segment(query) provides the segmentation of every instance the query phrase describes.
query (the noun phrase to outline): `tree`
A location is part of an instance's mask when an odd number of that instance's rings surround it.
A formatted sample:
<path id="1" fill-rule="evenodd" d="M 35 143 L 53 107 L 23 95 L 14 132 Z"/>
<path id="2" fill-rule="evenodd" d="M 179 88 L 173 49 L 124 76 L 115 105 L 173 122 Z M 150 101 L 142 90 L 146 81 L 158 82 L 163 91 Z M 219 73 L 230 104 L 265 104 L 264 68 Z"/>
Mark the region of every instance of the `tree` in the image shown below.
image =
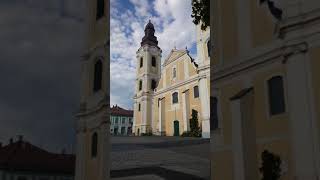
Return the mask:
<path id="1" fill-rule="evenodd" d="M 193 18 L 193 23 L 197 25 L 201 23 L 201 29 L 204 30 L 209 26 L 210 26 L 210 0 L 192 0 L 192 13 L 191 17 Z"/>
<path id="2" fill-rule="evenodd" d="M 190 122 L 190 128 L 191 136 L 198 137 L 202 136 L 201 135 L 201 132 L 198 121 L 198 113 L 197 111 L 193 109 L 192 112 Z"/>
<path id="3" fill-rule="evenodd" d="M 281 169 L 280 164 L 281 166 L 281 160 L 279 156 L 272 153 L 267 150 L 264 150 L 261 155 L 262 161 L 262 167 L 260 168 L 260 172 L 261 172 L 263 176 L 262 180 L 277 180 L 280 178 L 281 174 Z"/>

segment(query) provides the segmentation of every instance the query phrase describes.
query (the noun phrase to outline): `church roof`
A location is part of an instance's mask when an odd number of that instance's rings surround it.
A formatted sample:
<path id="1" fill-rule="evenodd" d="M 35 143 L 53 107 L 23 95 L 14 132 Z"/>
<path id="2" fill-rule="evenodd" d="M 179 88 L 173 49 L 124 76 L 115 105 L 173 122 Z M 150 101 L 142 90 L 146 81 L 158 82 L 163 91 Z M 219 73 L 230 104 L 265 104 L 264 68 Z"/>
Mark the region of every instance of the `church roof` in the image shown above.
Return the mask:
<path id="1" fill-rule="evenodd" d="M 47 173 L 68 174 L 73 175 L 75 166 L 75 155 L 71 154 L 57 154 L 49 152 L 21 139 L 15 142 L 11 141 L 5 146 L 0 146 L 0 169 L 6 170 L 21 171 L 37 172 L 42 173 L 42 172 Z"/>
<path id="2" fill-rule="evenodd" d="M 186 54 L 188 54 L 189 51 L 187 49 L 183 50 L 172 49 L 170 53 L 166 59 L 165 60 L 163 64 L 163 66 L 165 66 L 174 61 L 180 57 Z M 190 57 L 192 60 L 192 61 L 194 60 Z"/>
<path id="3" fill-rule="evenodd" d="M 154 26 L 151 22 L 150 19 L 149 21 L 145 28 L 144 33 L 145 31 L 145 35 L 142 39 L 141 46 L 145 45 L 146 44 L 154 46 L 158 46 L 158 43 L 157 38 L 158 37 L 154 36 L 155 31 Z"/>
<path id="4" fill-rule="evenodd" d="M 118 106 L 119 105 L 114 105 L 116 106 L 111 107 L 111 115 L 114 116 L 120 116 L 133 117 L 133 111 L 131 110 L 127 110 Z"/>

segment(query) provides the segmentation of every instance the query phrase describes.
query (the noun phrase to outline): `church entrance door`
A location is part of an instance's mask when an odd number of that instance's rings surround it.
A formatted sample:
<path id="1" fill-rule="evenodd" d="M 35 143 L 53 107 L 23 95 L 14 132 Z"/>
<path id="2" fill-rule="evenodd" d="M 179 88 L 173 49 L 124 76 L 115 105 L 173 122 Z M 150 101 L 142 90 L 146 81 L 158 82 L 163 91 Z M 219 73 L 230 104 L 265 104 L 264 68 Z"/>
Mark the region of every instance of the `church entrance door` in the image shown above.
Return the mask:
<path id="1" fill-rule="evenodd" d="M 179 122 L 180 121 L 176 120 L 174 122 L 174 136 L 179 136 L 180 132 L 179 134 Z"/>

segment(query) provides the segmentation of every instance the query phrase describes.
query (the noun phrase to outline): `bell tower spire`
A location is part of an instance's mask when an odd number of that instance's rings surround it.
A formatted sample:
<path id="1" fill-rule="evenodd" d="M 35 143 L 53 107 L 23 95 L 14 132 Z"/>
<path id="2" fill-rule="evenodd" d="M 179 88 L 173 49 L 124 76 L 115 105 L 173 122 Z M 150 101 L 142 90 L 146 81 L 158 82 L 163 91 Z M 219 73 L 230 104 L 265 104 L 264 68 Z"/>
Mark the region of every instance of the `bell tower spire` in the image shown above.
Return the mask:
<path id="1" fill-rule="evenodd" d="M 139 135 L 143 133 L 152 133 L 152 120 L 153 114 L 152 109 L 153 96 L 158 84 L 160 78 L 161 56 L 162 50 L 158 46 L 157 37 L 154 35 L 155 31 L 154 25 L 152 23 L 150 19 L 144 30 L 145 34 L 142 39 L 141 46 L 136 53 L 137 62 L 136 81 L 136 86 L 134 98 L 134 122 L 133 133 Z"/>
<path id="2" fill-rule="evenodd" d="M 141 46 L 144 46 L 146 44 L 153 46 L 157 46 L 158 44 L 157 37 L 154 35 L 155 31 L 153 23 L 152 25 L 150 18 L 149 21 L 145 28 L 145 31 L 144 29 L 145 34 L 143 38 L 142 39 Z"/>

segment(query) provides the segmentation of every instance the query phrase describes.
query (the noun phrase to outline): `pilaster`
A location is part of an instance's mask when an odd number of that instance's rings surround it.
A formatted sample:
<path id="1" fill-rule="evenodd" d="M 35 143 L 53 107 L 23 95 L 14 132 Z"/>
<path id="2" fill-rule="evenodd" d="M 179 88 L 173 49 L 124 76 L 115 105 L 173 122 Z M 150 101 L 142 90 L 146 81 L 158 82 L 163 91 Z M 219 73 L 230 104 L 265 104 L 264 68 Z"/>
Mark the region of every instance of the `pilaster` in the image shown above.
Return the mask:
<path id="1" fill-rule="evenodd" d="M 308 60 L 306 57 L 305 50 L 301 51 L 296 51 L 290 54 L 287 58 L 285 67 L 286 69 L 287 76 L 289 111 L 291 139 L 291 146 L 294 162 L 293 172 L 295 180 L 302 180 L 306 179 L 311 180 L 317 180 L 320 178 L 319 173 L 319 142 L 316 141 L 314 132 L 316 127 L 314 125 L 315 120 L 313 115 L 314 113 L 312 109 L 312 96 L 309 89 L 310 85 L 309 83 L 311 82 L 308 76 L 308 73 L 310 70 L 307 65 Z"/>

